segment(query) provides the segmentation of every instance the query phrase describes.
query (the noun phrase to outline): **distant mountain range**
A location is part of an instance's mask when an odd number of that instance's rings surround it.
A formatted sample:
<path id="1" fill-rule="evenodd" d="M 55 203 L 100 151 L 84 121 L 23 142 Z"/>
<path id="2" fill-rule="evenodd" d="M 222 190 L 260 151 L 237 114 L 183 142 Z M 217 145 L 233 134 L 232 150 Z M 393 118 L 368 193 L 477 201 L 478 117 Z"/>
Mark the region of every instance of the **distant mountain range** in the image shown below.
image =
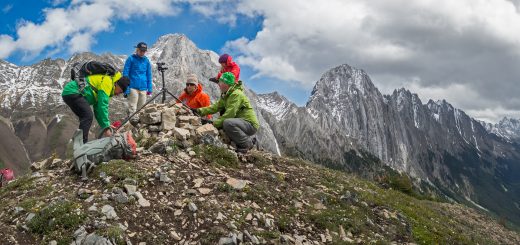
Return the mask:
<path id="1" fill-rule="evenodd" d="M 414 177 L 419 182 L 436 189 L 454 200 L 489 210 L 520 225 L 520 120 L 506 118 L 494 125 L 478 121 L 445 101 L 429 101 L 424 105 L 417 95 L 405 89 L 397 89 L 390 95 L 382 95 L 364 71 L 347 65 L 341 65 L 326 71 L 316 84 L 306 106 L 299 107 L 277 93 L 258 95 L 251 91 L 247 91 L 259 118 L 261 125 L 258 135 L 261 147 L 268 151 L 297 156 L 330 166 L 352 170 L 359 169 L 361 164 L 374 161 Z M 102 60 L 122 69 L 126 55 L 81 53 L 72 56 L 69 60 L 57 59 L 47 59 L 30 66 L 19 66 L 0 60 L 0 114 L 4 119 L 0 120 L 0 160 L 4 165 L 14 167 L 20 173 L 26 170 L 29 162 L 38 160 L 55 153 L 63 157 L 67 152 L 67 144 L 77 126 L 75 118 L 61 100 L 61 90 L 68 80 L 71 66 L 74 62 L 86 60 Z M 218 55 L 212 51 L 200 50 L 185 35 L 171 34 L 160 37 L 147 54 L 153 64 L 154 88 L 157 92 L 162 86 L 155 62 L 165 62 L 169 69 L 165 73 L 166 87 L 175 94 L 180 94 L 188 73 L 195 73 L 214 102 L 219 96 L 218 87 L 206 79 L 215 76 L 219 68 Z M 124 98 L 114 98 L 111 104 L 111 118 L 115 120 L 125 118 Z"/>
<path id="2" fill-rule="evenodd" d="M 452 199 L 495 212 L 519 223 L 520 218 L 520 146 L 514 142 L 519 133 L 518 120 L 505 119 L 496 125 L 484 125 L 445 101 L 429 101 L 424 105 L 417 95 L 405 89 L 397 89 L 390 95 L 382 95 L 365 72 L 347 65 L 341 65 L 326 72 L 316 84 L 305 107 L 298 107 L 277 93 L 259 95 L 259 102 L 263 115 L 272 127 L 283 154 L 295 155 L 331 166 L 342 167 L 348 170 L 358 167 L 355 159 L 375 157 L 394 169 L 406 173 L 422 182 L 433 186 Z"/>

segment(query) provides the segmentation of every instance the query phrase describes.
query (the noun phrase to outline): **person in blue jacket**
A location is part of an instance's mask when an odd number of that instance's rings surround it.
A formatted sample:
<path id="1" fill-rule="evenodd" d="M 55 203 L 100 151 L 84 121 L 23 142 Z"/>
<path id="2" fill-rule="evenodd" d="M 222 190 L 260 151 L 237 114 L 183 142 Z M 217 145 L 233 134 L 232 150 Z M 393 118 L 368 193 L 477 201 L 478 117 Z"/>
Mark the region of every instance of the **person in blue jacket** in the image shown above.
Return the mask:
<path id="1" fill-rule="evenodd" d="M 123 71 L 123 76 L 127 76 L 130 80 L 130 84 L 125 93 L 128 99 L 128 113 L 130 114 L 136 111 L 137 109 L 142 107 L 146 102 L 147 95 L 152 95 L 152 71 L 151 64 L 149 60 L 145 55 L 147 48 L 147 44 L 143 42 L 139 42 L 135 47 L 136 49 L 134 54 L 127 58 Z"/>

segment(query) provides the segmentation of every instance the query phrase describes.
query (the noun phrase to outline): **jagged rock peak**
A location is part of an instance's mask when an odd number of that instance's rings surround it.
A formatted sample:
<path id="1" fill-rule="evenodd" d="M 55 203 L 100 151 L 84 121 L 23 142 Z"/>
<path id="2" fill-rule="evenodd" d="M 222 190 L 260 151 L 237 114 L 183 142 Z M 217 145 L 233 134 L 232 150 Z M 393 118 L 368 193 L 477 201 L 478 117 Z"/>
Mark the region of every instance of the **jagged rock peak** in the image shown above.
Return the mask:
<path id="1" fill-rule="evenodd" d="M 155 50 L 164 50 L 169 48 L 169 47 L 173 48 L 174 47 L 177 49 L 198 49 L 194 43 L 186 36 L 182 34 L 176 34 L 169 34 L 161 36 L 153 45 L 150 51 L 152 52 Z"/>
<path id="2" fill-rule="evenodd" d="M 329 101 L 324 103 L 328 104 L 332 103 L 335 104 L 344 102 L 344 100 L 349 100 L 349 97 L 365 96 L 370 95 L 376 97 L 383 97 L 380 93 L 364 70 L 355 68 L 345 64 L 333 68 L 324 73 L 320 79 L 315 85 L 312 92 L 309 100 L 307 103 L 307 108 L 313 104 L 323 102 L 317 102 L 322 100 Z"/>
<path id="3" fill-rule="evenodd" d="M 277 120 L 281 120 L 291 109 L 297 107 L 294 103 L 290 101 L 286 98 L 275 91 L 271 93 L 265 94 L 258 94 L 258 100 L 259 106 L 263 109 L 274 115 Z"/>
<path id="4" fill-rule="evenodd" d="M 394 90 L 391 96 L 391 99 L 396 102 L 397 105 L 399 110 L 401 110 L 408 105 L 414 106 L 421 105 L 422 105 L 422 103 L 418 95 L 404 88 L 400 88 L 395 90 Z"/>
<path id="5" fill-rule="evenodd" d="M 484 122 L 480 123 L 485 127 L 487 131 L 508 140 L 515 140 L 520 139 L 520 120 L 512 118 L 504 117 L 503 119 L 498 122 L 499 123 L 493 124 Z"/>
<path id="6" fill-rule="evenodd" d="M 346 90 L 352 92 L 361 92 L 363 95 L 366 90 L 372 90 L 376 88 L 364 70 L 355 68 L 345 64 L 338 66 L 333 68 L 324 73 L 320 79 L 316 84 L 313 90 L 312 95 L 313 95 L 318 91 L 324 87 L 331 88 L 337 91 Z"/>

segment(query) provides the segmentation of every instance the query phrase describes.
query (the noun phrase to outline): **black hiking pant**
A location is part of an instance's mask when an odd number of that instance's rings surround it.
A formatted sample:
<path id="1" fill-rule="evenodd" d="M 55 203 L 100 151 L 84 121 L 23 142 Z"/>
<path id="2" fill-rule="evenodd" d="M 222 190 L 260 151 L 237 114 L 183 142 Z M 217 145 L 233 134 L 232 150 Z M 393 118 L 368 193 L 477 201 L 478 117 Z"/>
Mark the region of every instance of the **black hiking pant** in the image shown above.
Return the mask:
<path id="1" fill-rule="evenodd" d="M 62 97 L 64 101 L 72 110 L 76 116 L 78 116 L 80 124 L 79 125 L 79 129 L 82 129 L 83 133 L 83 141 L 85 144 L 88 140 L 88 136 L 90 128 L 92 124 L 93 118 L 93 113 L 91 108 L 86 99 L 82 95 L 78 94 L 74 94 L 70 95 L 66 95 Z"/>

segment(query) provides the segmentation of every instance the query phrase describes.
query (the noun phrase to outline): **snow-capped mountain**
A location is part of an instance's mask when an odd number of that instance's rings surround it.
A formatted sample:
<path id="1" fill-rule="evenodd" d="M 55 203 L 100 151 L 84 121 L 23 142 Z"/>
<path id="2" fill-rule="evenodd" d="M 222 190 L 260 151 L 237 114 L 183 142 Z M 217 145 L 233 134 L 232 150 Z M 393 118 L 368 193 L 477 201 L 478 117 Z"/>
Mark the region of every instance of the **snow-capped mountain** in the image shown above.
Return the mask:
<path id="1" fill-rule="evenodd" d="M 435 186 L 454 199 L 475 203 L 498 213 L 507 213 L 512 220 L 520 221 L 520 148 L 504 139 L 488 132 L 480 123 L 444 100 L 435 102 L 430 100 L 424 105 L 417 95 L 405 89 L 395 90 L 390 96 L 381 94 L 364 71 L 346 65 L 342 65 L 325 72 L 315 86 L 311 96 L 305 107 L 298 107 L 277 94 L 259 95 L 259 102 L 263 109 L 262 113 L 272 126 L 282 152 L 312 159 L 316 161 L 341 163 L 348 168 L 353 164 L 351 151 L 365 151 L 380 159 L 385 164 Z M 507 202 L 508 208 L 503 208 Z"/>
<path id="2" fill-rule="evenodd" d="M 512 141 L 520 142 L 520 119 L 517 119 L 505 117 L 502 120 L 495 124 L 494 124 L 483 122 L 480 123 L 485 127 L 487 131 L 492 133 L 500 137 L 507 139 L 507 140 Z"/>

